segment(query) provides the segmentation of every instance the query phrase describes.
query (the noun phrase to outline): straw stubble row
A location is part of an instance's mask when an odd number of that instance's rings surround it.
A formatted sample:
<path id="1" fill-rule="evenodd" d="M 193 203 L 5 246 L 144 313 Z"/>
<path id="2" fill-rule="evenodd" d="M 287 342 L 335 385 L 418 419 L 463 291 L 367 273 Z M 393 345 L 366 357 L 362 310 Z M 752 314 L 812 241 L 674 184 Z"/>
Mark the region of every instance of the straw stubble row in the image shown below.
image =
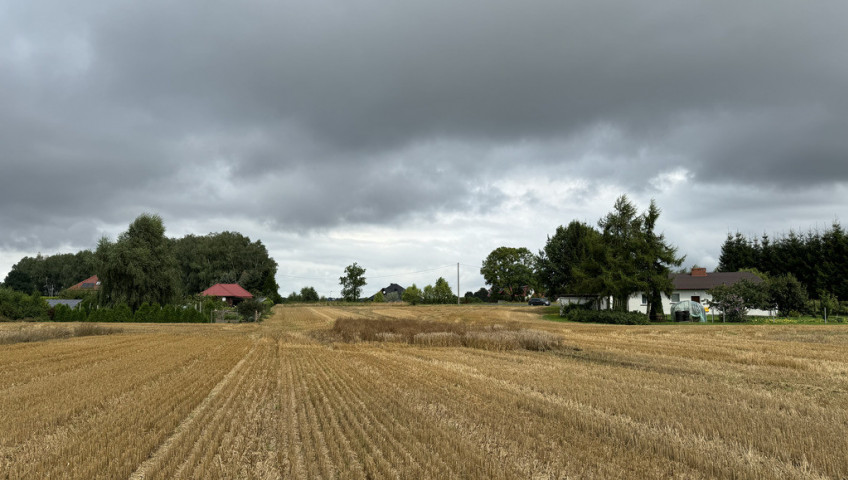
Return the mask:
<path id="1" fill-rule="evenodd" d="M 63 475 L 70 478 L 304 478 L 842 478 L 848 475 L 848 362 L 839 355 L 848 344 L 842 331 L 777 327 L 768 330 L 746 327 L 618 327 L 548 323 L 532 316 L 527 309 L 492 308 L 382 307 L 284 307 L 262 326 L 227 332 L 215 326 L 178 335 L 163 334 L 156 325 L 108 338 L 62 340 L 0 352 L 0 380 L 4 411 L 0 409 L 0 457 L 6 478 Z M 374 337 L 383 341 L 348 344 L 314 340 L 311 331 L 328 329 L 339 318 L 445 321 L 490 326 L 514 321 L 521 329 L 538 329 L 563 338 L 558 347 L 548 351 L 492 350 L 459 347 L 435 337 L 411 344 L 392 342 L 388 335 Z M 51 413 L 49 405 L 66 405 Z M 49 392 L 47 384 L 63 387 Z"/>

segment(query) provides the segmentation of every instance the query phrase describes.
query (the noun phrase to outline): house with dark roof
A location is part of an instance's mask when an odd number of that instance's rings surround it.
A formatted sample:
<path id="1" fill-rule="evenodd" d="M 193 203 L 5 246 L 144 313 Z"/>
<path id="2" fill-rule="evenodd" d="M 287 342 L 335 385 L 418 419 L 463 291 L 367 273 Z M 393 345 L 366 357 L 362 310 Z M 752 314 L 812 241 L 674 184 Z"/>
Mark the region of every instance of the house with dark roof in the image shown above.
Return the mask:
<path id="1" fill-rule="evenodd" d="M 670 274 L 674 287 L 671 297 L 662 294 L 663 312 L 669 313 L 673 304 L 685 300 L 692 300 L 706 305 L 713 298 L 707 291 L 720 285 L 731 285 L 743 280 L 749 281 L 753 283 L 761 283 L 763 279 L 750 272 L 707 272 L 705 268 L 694 268 L 688 273 Z M 643 292 L 638 292 L 630 297 L 628 301 L 628 311 L 637 311 L 646 313 L 648 300 L 647 295 Z M 748 311 L 748 315 L 767 316 L 771 312 L 753 309 Z"/>
<path id="2" fill-rule="evenodd" d="M 101 283 L 99 280 L 97 275 L 94 275 L 68 288 L 68 290 L 75 291 L 99 291 Z"/>
<path id="3" fill-rule="evenodd" d="M 393 283 L 388 286 L 380 290 L 385 299 L 390 293 L 397 293 L 399 302 L 405 290 L 405 288 L 395 283 Z M 375 294 L 368 298 L 373 301 Z"/>
<path id="4" fill-rule="evenodd" d="M 217 297 L 232 306 L 237 304 L 246 299 L 252 298 L 254 296 L 237 284 L 217 284 L 203 291 L 200 295 Z"/>

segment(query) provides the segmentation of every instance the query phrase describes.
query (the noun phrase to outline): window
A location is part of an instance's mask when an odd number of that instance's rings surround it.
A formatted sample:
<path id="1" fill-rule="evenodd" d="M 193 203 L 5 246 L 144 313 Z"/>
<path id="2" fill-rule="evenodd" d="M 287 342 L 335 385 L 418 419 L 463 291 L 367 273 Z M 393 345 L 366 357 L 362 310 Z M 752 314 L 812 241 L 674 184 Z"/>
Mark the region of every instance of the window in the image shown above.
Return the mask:
<path id="1" fill-rule="evenodd" d="M 671 297 L 671 302 L 675 303 L 680 302 L 680 294 L 678 293 L 673 293 Z"/>
<path id="2" fill-rule="evenodd" d="M 641 299 L 641 305 L 647 305 L 648 303 L 648 297 L 646 294 L 642 294 Z"/>

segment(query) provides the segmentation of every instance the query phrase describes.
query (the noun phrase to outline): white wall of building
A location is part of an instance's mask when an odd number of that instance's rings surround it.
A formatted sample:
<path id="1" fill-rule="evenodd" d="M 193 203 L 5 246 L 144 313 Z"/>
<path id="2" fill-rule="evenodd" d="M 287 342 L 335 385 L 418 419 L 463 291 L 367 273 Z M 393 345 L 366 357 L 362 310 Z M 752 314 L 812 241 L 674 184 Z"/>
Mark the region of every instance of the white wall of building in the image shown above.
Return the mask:
<path id="1" fill-rule="evenodd" d="M 675 290 L 671 298 L 663 294 L 662 299 L 663 313 L 667 315 L 671 312 L 671 306 L 678 301 L 698 299 L 708 312 L 708 317 L 715 313 L 716 317 L 722 313 L 718 310 L 712 312 L 708 303 L 713 297 L 704 290 Z M 628 300 L 628 311 L 635 311 L 647 314 L 647 304 L 644 302 L 643 293 L 639 292 L 630 296 Z M 748 310 L 748 315 L 753 316 L 772 316 L 772 312 L 755 309 Z"/>

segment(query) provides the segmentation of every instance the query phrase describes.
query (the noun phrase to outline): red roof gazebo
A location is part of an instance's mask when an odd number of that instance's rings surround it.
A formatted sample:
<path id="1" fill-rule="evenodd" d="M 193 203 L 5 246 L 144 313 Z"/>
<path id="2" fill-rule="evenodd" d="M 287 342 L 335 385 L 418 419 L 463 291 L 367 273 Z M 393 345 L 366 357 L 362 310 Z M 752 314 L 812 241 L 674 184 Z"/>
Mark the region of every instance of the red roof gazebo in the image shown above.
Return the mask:
<path id="1" fill-rule="evenodd" d="M 254 296 L 237 284 L 217 284 L 201 292 L 201 295 L 218 297 L 225 301 L 231 305 L 245 299 L 252 298 Z"/>

